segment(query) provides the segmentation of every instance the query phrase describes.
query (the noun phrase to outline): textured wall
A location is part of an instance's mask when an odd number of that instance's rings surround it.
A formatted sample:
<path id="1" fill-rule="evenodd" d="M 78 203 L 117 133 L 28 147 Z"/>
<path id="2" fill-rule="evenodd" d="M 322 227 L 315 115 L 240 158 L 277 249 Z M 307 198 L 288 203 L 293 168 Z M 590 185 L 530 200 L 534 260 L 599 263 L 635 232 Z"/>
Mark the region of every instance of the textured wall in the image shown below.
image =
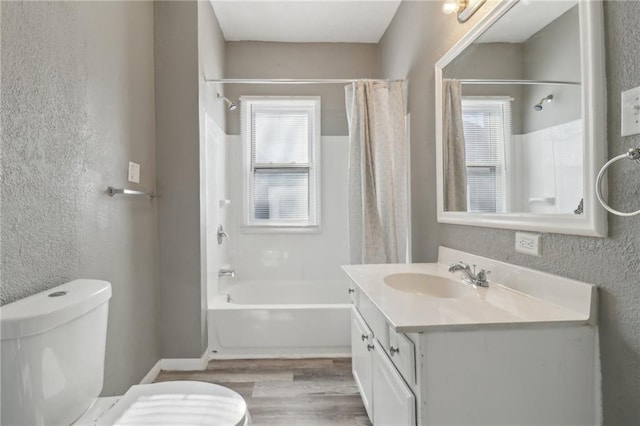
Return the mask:
<path id="1" fill-rule="evenodd" d="M 362 43 L 295 43 L 249 42 L 227 42 L 225 73 L 227 78 L 291 78 L 312 79 L 335 78 L 378 78 L 377 45 Z M 324 85 L 227 85 L 226 92 L 231 99 L 235 101 L 241 96 L 321 96 L 322 132 L 323 136 L 339 136 L 348 134 L 344 93 L 344 85 L 338 84 Z M 227 134 L 240 134 L 240 116 L 239 111 L 227 114 Z"/>
<path id="2" fill-rule="evenodd" d="M 1 263 L 2 283 L 0 295 L 4 304 L 76 278 L 95 278 L 110 281 L 114 287 L 110 307 L 104 394 L 118 394 L 141 379 L 159 358 L 156 325 L 158 291 L 157 214 L 155 202 L 145 198 L 110 198 L 104 192 L 108 185 L 148 190 L 155 187 L 153 56 L 153 18 L 151 2 L 7 2 L 2 5 L 1 27 L 2 99 L 2 165 L 1 242 L 3 249 Z M 126 184 L 128 160 L 141 163 L 141 184 Z"/>
<path id="3" fill-rule="evenodd" d="M 632 218 L 609 217 L 609 238 L 593 238 L 548 234 L 543 236 L 543 256 L 539 258 L 514 253 L 514 231 L 465 226 L 441 225 L 436 224 L 435 197 L 435 148 L 433 92 L 434 83 L 433 65 L 479 17 L 464 25 L 457 24 L 454 18 L 442 15 L 436 2 L 403 2 L 381 44 L 382 75 L 395 78 L 408 76 L 412 79 L 410 88 L 412 123 L 421 122 L 412 127 L 414 261 L 433 261 L 436 257 L 435 249 L 438 244 L 596 284 L 600 287 L 600 346 L 602 362 L 604 423 L 608 425 L 636 425 L 640 416 L 640 406 L 636 402 L 640 391 L 640 311 L 637 306 L 640 295 L 640 216 Z M 637 54 L 640 44 L 640 2 L 605 2 L 605 21 L 607 72 L 609 151 L 612 156 L 640 143 L 640 136 L 620 138 L 620 91 L 640 85 L 640 59 Z M 614 167 L 610 175 L 610 201 L 621 209 L 639 209 L 638 195 L 639 169 L 630 163 Z M 491 4 L 487 4 L 480 13 L 486 13 Z"/>

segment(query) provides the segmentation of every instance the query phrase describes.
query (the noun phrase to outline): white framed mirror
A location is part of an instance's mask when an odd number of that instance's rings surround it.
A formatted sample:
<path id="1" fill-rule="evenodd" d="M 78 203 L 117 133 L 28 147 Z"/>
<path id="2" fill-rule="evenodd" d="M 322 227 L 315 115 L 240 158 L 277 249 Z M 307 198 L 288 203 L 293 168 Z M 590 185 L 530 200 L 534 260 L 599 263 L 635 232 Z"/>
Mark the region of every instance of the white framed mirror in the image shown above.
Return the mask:
<path id="1" fill-rule="evenodd" d="M 436 90 L 437 222 L 445 223 L 594 236 L 607 236 L 606 212 L 598 204 L 595 193 L 595 180 L 599 169 L 606 159 L 606 98 L 602 2 L 577 0 L 504 0 L 498 4 L 461 39 L 435 66 Z"/>

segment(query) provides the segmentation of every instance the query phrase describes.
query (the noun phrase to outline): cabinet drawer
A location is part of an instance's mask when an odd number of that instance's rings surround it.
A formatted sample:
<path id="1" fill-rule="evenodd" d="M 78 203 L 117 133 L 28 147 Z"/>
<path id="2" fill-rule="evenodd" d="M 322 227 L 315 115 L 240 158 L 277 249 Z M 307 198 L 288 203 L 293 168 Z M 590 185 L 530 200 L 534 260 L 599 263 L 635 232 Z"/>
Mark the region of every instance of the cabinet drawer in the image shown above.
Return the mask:
<path id="1" fill-rule="evenodd" d="M 373 333 L 374 337 L 381 343 L 384 348 L 388 347 L 389 338 L 388 333 L 388 327 L 384 316 L 365 294 L 360 293 L 358 299 L 358 310 Z"/>
<path id="2" fill-rule="evenodd" d="M 415 347 L 413 342 L 407 338 L 404 334 L 398 333 L 389 327 L 388 333 L 389 335 L 389 344 L 386 348 L 391 360 L 395 366 L 408 383 L 412 385 L 416 383 L 416 374 Z"/>

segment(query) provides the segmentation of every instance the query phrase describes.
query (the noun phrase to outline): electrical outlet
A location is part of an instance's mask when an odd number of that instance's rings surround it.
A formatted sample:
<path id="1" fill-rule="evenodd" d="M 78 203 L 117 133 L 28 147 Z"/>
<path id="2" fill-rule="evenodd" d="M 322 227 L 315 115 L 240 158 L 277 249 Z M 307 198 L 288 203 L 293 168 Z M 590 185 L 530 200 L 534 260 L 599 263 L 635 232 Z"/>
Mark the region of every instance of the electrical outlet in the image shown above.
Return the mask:
<path id="1" fill-rule="evenodd" d="M 139 163 L 129 162 L 128 173 L 128 181 L 134 183 L 139 183 L 140 181 L 140 167 Z"/>
<path id="2" fill-rule="evenodd" d="M 640 133 L 640 87 L 635 88 L 622 92 L 621 99 L 621 105 L 622 109 L 621 118 L 621 136 L 627 136 Z"/>
<path id="3" fill-rule="evenodd" d="M 518 252 L 536 256 L 541 256 L 541 248 L 540 244 L 541 234 L 535 234 L 519 232 L 516 232 L 515 245 L 515 250 Z"/>

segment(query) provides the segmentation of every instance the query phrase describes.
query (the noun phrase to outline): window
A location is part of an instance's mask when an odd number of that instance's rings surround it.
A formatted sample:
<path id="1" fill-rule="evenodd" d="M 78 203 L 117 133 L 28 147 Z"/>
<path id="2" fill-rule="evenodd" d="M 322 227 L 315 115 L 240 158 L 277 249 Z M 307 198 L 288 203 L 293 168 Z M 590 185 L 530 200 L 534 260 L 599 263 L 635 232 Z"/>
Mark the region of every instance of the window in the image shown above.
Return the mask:
<path id="1" fill-rule="evenodd" d="M 508 147 L 507 141 L 511 140 L 511 100 L 507 98 L 481 98 L 465 97 L 462 101 L 462 115 L 464 132 L 466 157 L 467 191 L 467 207 L 469 212 L 494 213 L 507 211 L 506 151 Z"/>
<path id="2" fill-rule="evenodd" d="M 307 229 L 311 230 L 318 229 L 320 224 L 319 209 L 320 119 L 320 97 L 242 97 L 241 102 L 243 123 L 242 128 L 247 162 L 245 183 L 246 197 L 246 225 L 253 228 L 274 229 L 283 228 L 303 230 Z"/>

